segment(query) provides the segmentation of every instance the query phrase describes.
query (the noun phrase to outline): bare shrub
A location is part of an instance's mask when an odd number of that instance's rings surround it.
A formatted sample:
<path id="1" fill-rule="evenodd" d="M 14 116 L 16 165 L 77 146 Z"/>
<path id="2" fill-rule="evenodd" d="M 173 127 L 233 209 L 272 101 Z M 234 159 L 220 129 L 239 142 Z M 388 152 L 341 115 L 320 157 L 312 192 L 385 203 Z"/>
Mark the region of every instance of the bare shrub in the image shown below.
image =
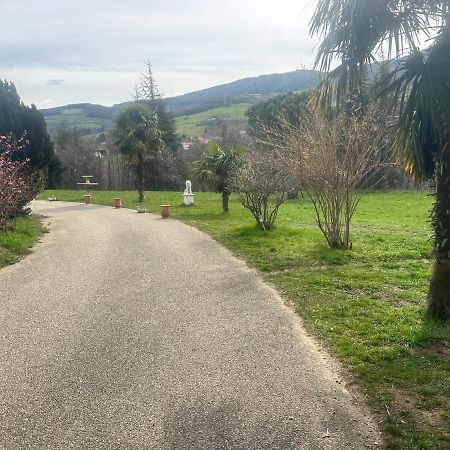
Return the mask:
<path id="1" fill-rule="evenodd" d="M 247 155 L 242 165 L 234 169 L 229 179 L 229 184 L 231 188 L 237 195 L 240 201 L 245 208 L 249 209 L 255 219 L 261 228 L 265 231 L 273 229 L 275 221 L 277 217 L 279 209 L 286 199 L 289 193 L 296 187 L 296 183 L 292 173 L 289 169 L 289 161 L 284 158 L 282 154 L 275 152 L 254 150 Z"/>
<path id="2" fill-rule="evenodd" d="M 385 121 L 376 110 L 372 109 L 362 117 L 356 116 L 349 118 L 343 115 L 330 118 L 317 111 L 308 110 L 303 113 L 298 125 L 293 125 L 280 118 L 278 127 L 267 131 L 267 144 L 283 152 L 286 158 L 291 160 L 291 166 L 298 174 L 302 188 L 308 195 L 312 202 L 315 211 L 317 223 L 330 248 L 339 249 L 347 249 L 351 247 L 350 234 L 350 223 L 359 202 L 367 191 L 380 181 L 379 176 L 373 176 L 386 162 L 386 149 L 389 142 L 385 128 Z"/>
<path id="3" fill-rule="evenodd" d="M 315 209 L 318 226 L 324 235 L 330 248 L 347 249 L 351 246 L 350 237 L 350 223 L 358 204 L 365 193 L 374 186 L 375 180 L 371 183 L 371 175 L 383 164 L 381 151 L 386 144 L 383 131 L 378 126 L 378 121 L 375 111 L 371 111 L 362 118 L 353 117 L 348 119 L 342 115 L 330 120 L 317 112 L 309 114 L 309 118 L 300 129 L 302 162 L 301 167 L 302 181 Z M 361 187 L 363 180 L 366 188 Z"/>

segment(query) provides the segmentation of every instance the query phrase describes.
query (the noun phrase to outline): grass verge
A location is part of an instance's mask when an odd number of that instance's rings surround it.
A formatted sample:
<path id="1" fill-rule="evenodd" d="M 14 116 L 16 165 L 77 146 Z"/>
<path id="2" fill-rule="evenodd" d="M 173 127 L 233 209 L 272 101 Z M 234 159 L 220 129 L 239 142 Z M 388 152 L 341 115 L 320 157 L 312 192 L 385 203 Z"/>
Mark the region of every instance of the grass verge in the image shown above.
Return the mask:
<path id="1" fill-rule="evenodd" d="M 37 217 L 31 216 L 25 216 L 15 219 L 15 228 L 5 231 L 0 231 L 0 268 L 16 263 L 23 256 L 31 252 L 31 247 L 35 244 L 38 239 L 46 230 Z"/>
<path id="2" fill-rule="evenodd" d="M 158 213 L 160 204 L 171 203 L 171 216 L 204 230 L 256 268 L 292 302 L 310 330 L 319 337 L 356 377 L 369 402 L 380 417 L 387 436 L 387 444 L 389 449 L 450 449 L 450 325 L 425 318 L 425 301 L 431 269 L 429 214 L 432 199 L 423 192 L 378 192 L 367 195 L 362 201 L 355 216 L 352 231 L 353 249 L 349 251 L 333 251 L 327 248 L 315 224 L 311 204 L 305 199 L 292 200 L 283 205 L 275 231 L 265 234 L 258 230 L 250 216 L 232 196 L 230 205 L 231 211 L 227 216 L 222 213 L 220 195 L 210 193 L 197 193 L 194 207 L 183 207 L 181 193 L 165 192 L 146 193 L 146 206 L 152 212 Z M 93 192 L 93 203 L 112 205 L 114 196 L 121 196 L 125 207 L 135 207 L 137 195 L 133 192 Z M 42 199 L 53 193 L 61 200 L 82 201 L 83 191 L 54 191 L 43 194 Z"/>

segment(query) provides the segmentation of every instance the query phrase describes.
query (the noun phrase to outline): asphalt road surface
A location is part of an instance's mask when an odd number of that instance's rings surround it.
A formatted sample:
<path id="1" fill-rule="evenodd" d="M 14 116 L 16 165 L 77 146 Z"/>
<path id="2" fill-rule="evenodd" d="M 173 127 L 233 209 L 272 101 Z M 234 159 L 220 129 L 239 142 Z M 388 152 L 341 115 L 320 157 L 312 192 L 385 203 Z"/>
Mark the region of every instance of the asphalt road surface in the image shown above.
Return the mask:
<path id="1" fill-rule="evenodd" d="M 334 364 L 304 331 L 298 318 L 256 274 L 205 234 L 174 220 L 162 220 L 158 216 L 92 205 L 40 201 L 33 204 L 34 212 L 49 217 L 50 231 L 24 261 L 0 271 L 0 448 L 5 449 L 311 449 L 354 449 L 377 448 L 381 440 L 376 423 L 366 408 L 344 386 Z"/>

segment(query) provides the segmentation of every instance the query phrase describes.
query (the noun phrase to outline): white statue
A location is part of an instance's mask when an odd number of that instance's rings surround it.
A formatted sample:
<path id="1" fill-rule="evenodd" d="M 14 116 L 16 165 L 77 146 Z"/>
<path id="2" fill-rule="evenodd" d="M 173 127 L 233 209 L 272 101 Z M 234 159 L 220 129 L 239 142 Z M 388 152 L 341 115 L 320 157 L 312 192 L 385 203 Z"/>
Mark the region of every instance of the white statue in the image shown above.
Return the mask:
<path id="1" fill-rule="evenodd" d="M 184 191 L 183 197 L 184 205 L 189 206 L 193 204 L 194 202 L 194 195 L 196 195 L 192 193 L 192 185 L 190 180 L 186 180 L 186 187 Z"/>
<path id="2" fill-rule="evenodd" d="M 186 180 L 186 187 L 184 191 L 185 194 L 192 195 L 192 185 L 190 180 Z"/>

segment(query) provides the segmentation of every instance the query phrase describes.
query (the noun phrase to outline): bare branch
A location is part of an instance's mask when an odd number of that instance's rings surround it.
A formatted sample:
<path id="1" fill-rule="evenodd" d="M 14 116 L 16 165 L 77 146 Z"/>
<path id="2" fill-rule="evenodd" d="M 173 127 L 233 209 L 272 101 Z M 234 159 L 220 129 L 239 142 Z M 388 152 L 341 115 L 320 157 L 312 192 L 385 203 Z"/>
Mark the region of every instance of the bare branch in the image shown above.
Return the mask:
<path id="1" fill-rule="evenodd" d="M 255 219 L 261 228 L 265 231 L 272 230 L 280 207 L 284 202 L 291 191 L 297 188 L 296 180 L 292 172 L 289 167 L 289 161 L 280 154 L 268 151 L 258 151 L 254 150 L 247 155 L 243 164 L 235 169 L 229 178 L 228 182 L 231 188 L 237 195 L 244 207 L 250 210 Z"/>
<path id="2" fill-rule="evenodd" d="M 331 118 L 318 111 L 308 110 L 304 112 L 298 125 L 292 125 L 280 117 L 276 127 L 266 129 L 264 146 L 272 148 L 275 153 L 290 161 L 289 166 L 296 174 L 301 186 L 308 194 L 315 210 L 317 223 L 331 248 L 347 248 L 351 247 L 350 236 L 350 222 L 361 198 L 376 181 L 374 175 L 377 170 L 387 163 L 386 156 L 386 147 L 389 141 L 381 128 L 385 120 L 377 110 L 372 108 L 365 116 L 348 118 L 343 115 Z"/>

